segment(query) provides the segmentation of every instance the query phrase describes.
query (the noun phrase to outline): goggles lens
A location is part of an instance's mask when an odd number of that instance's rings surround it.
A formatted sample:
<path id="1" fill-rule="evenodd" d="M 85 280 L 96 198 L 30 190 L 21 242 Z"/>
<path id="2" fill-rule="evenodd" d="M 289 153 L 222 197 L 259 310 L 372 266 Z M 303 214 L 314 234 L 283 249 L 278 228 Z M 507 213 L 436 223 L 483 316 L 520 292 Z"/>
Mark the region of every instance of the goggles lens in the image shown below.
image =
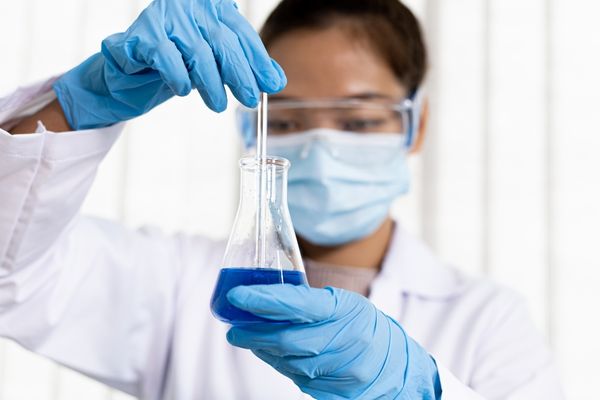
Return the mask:
<path id="1" fill-rule="evenodd" d="M 307 132 L 284 135 L 272 136 L 267 143 L 269 153 L 292 160 L 299 160 L 309 158 L 312 152 L 319 151 L 325 151 L 334 159 L 350 165 L 385 165 L 393 161 L 399 153 L 406 152 L 406 136 L 398 133 L 358 133 L 340 132 L 336 130 L 316 129 Z"/>
<path id="2" fill-rule="evenodd" d="M 394 101 L 386 100 L 338 99 L 314 100 L 280 100 L 274 99 L 269 101 L 268 126 L 268 134 L 273 136 L 284 135 L 322 128 L 355 133 L 394 133 L 410 137 L 413 114 L 413 108 L 411 100 Z M 242 107 L 238 111 L 238 123 L 248 143 L 256 135 L 256 110 Z"/>

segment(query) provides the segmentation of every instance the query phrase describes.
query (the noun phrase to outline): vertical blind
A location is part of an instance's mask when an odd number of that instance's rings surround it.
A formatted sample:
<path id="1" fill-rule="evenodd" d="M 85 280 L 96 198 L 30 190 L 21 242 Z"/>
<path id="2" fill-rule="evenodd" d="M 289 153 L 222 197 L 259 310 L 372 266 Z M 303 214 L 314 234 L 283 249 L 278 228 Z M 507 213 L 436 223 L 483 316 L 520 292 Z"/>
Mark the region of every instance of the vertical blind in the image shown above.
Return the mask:
<path id="1" fill-rule="evenodd" d="M 600 3 L 582 0 L 407 0 L 424 25 L 431 53 L 430 71 L 426 89 L 432 110 L 425 150 L 411 160 L 413 178 L 412 193 L 396 203 L 393 212 L 407 228 L 427 241 L 443 259 L 472 274 L 488 276 L 521 292 L 529 302 L 531 313 L 556 354 L 568 399 L 590 398 L 598 369 L 594 361 L 600 357 L 600 318 L 596 309 L 600 302 L 600 236 L 598 232 L 600 225 L 600 131 L 597 120 L 600 92 Z M 228 233 L 237 202 L 237 166 L 241 145 L 235 131 L 232 108 L 219 116 L 208 111 L 195 94 L 183 99 L 174 99 L 128 125 L 122 138 L 104 163 L 84 209 L 86 213 L 118 220 L 129 226 L 156 225 L 169 232 L 179 231 L 225 238 Z M 140 0 L 7 0 L 0 3 L 1 92 L 65 71 L 99 48 L 100 41 L 109 34 L 124 30 L 148 2 Z M 130 398 L 23 350 L 12 342 L 0 341 L 0 400 L 126 399 Z M 258 27 L 277 0 L 247 0 L 238 2 L 245 15 Z"/>

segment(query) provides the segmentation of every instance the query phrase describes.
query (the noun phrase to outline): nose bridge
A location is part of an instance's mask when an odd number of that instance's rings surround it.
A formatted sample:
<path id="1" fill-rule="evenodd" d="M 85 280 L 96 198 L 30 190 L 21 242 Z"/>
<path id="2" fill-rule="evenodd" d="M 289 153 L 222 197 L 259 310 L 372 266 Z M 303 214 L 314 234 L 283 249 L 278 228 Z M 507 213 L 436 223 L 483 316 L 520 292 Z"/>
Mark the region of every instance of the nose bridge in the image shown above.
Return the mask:
<path id="1" fill-rule="evenodd" d="M 338 128 L 335 113 L 330 110 L 326 109 L 314 109 L 309 112 L 306 117 L 306 124 L 308 129 L 323 128 L 334 129 Z"/>

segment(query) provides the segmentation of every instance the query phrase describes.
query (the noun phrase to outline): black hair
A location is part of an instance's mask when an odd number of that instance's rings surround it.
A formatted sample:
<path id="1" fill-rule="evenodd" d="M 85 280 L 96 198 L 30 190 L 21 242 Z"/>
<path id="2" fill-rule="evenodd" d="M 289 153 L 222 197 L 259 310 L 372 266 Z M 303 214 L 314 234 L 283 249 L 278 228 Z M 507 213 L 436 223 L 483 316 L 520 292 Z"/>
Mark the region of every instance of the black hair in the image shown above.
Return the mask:
<path id="1" fill-rule="evenodd" d="M 261 37 L 267 48 L 278 39 L 290 32 L 302 29 L 324 29 L 334 26 L 339 26 L 346 29 L 358 39 L 366 39 L 368 43 L 389 65 L 398 79 L 411 91 L 417 89 L 425 78 L 427 67 L 427 52 L 420 24 L 413 13 L 400 0 L 282 0 L 267 19 L 261 31 Z"/>

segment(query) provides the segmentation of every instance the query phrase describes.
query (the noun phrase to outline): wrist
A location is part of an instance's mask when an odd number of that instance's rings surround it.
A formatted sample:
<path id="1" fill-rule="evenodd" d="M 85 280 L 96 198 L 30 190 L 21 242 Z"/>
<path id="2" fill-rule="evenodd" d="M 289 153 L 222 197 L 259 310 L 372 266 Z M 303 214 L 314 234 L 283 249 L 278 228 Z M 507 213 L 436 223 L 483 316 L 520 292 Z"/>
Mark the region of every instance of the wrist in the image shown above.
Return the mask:
<path id="1" fill-rule="evenodd" d="M 408 362 L 406 366 L 404 384 L 403 388 L 397 397 L 399 399 L 412 399 L 418 394 L 420 399 L 427 400 L 437 400 L 441 399 L 442 389 L 436 362 L 428 352 L 410 337 L 406 336 L 407 340 L 407 356 Z"/>
<path id="2" fill-rule="evenodd" d="M 36 131 L 38 121 L 42 121 L 48 131 L 57 132 L 62 132 L 71 131 L 72 129 L 67 120 L 61 106 L 56 99 L 50 103 L 39 111 L 32 115 L 22 119 L 20 122 L 11 129 L 11 134 L 20 134 L 31 133 Z"/>
<path id="3" fill-rule="evenodd" d="M 110 126 L 140 116 L 173 96 L 173 92 L 164 82 L 161 78 L 159 72 L 150 68 L 144 68 L 125 72 L 117 61 L 103 53 L 96 53 L 56 81 L 53 87 L 68 123 L 76 130 L 100 128 Z"/>
<path id="4" fill-rule="evenodd" d="M 52 86 L 63 114 L 69 126 L 77 130 L 105 127 L 121 121 L 116 120 L 112 121 L 106 118 L 106 114 L 109 101 L 107 92 L 103 77 L 104 59 L 101 53 L 96 53 L 77 66 L 66 73 L 57 80 Z"/>

